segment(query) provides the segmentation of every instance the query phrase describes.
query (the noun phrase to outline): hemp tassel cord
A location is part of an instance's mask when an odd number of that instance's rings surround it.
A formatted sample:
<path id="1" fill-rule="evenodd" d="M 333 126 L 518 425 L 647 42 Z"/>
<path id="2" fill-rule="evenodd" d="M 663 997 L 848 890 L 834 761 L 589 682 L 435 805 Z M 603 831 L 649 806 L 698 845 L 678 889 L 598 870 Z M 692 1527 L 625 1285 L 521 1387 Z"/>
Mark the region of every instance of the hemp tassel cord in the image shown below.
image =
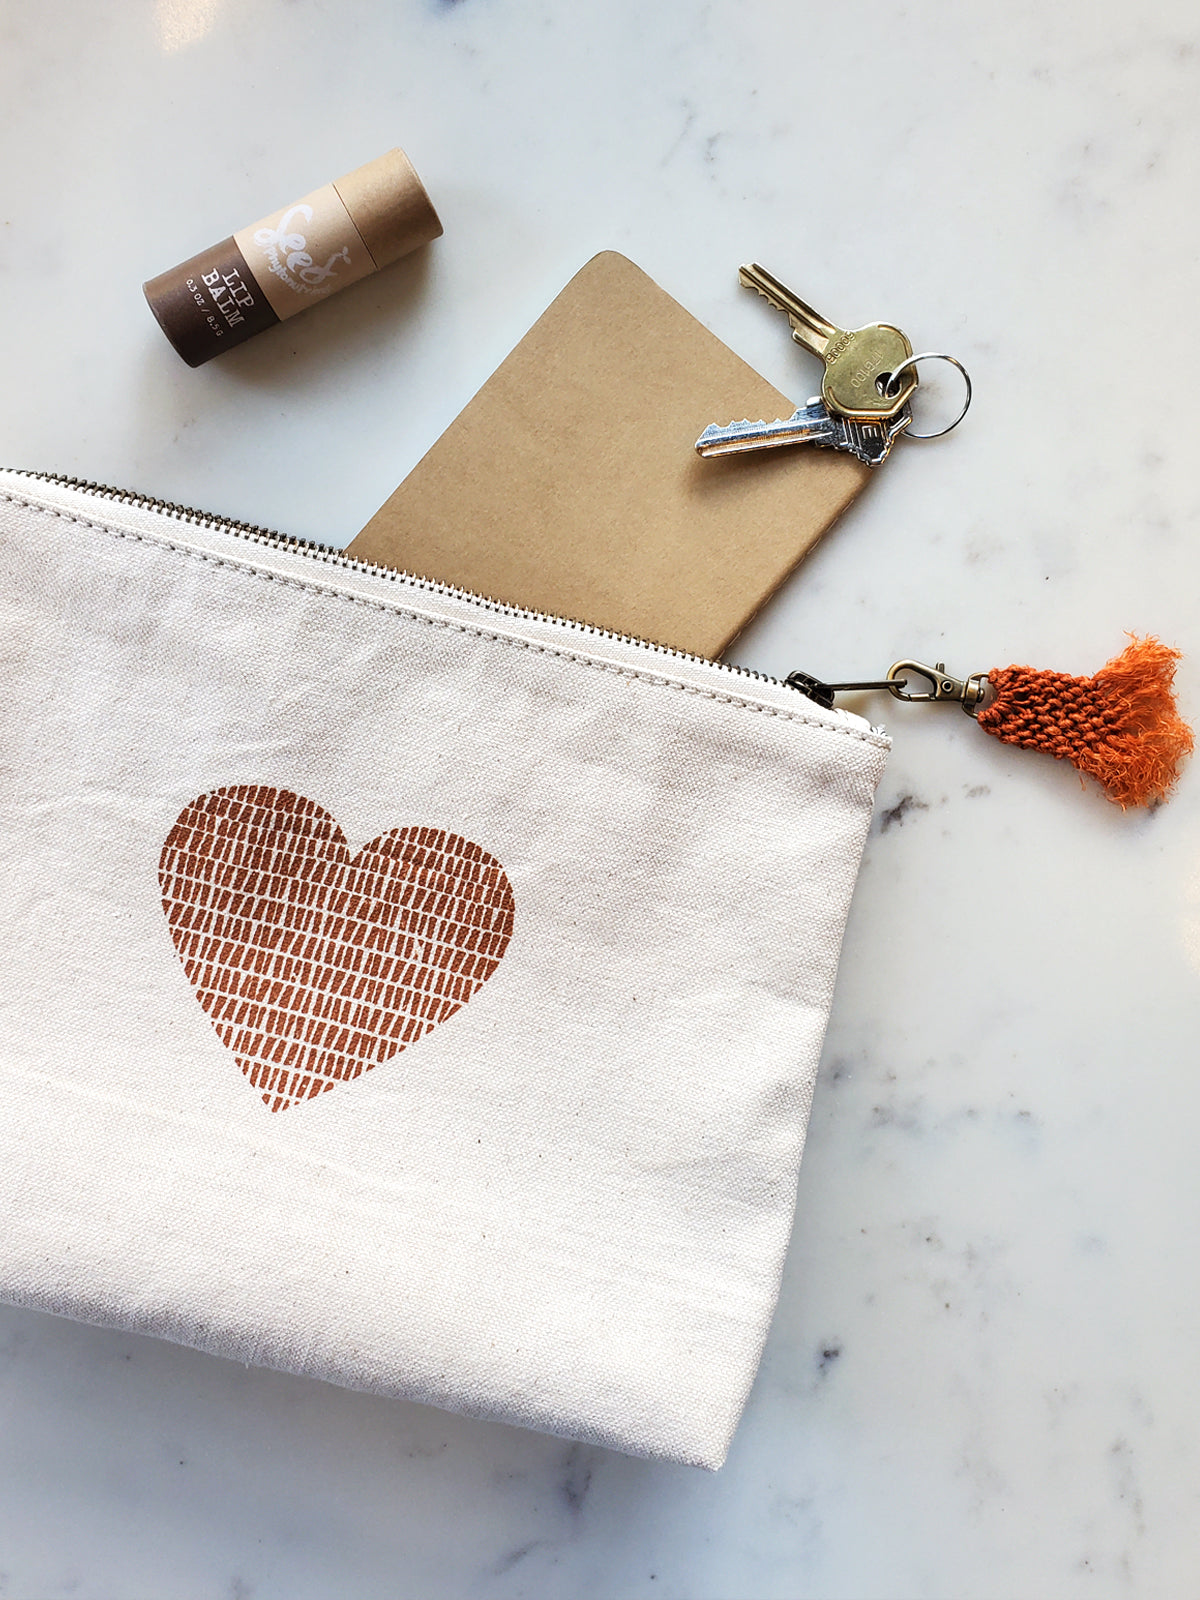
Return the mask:
<path id="1" fill-rule="evenodd" d="M 1193 747 L 1193 732 L 1178 714 L 1173 688 L 1175 665 L 1181 654 L 1152 637 L 1130 636 L 1131 644 L 1090 678 L 1014 665 L 987 673 L 996 697 L 977 717 L 979 726 L 1003 741 L 1069 760 L 1078 770 L 1097 779 L 1111 800 L 1125 808 L 1162 801 L 1175 783 L 1183 760 Z"/>

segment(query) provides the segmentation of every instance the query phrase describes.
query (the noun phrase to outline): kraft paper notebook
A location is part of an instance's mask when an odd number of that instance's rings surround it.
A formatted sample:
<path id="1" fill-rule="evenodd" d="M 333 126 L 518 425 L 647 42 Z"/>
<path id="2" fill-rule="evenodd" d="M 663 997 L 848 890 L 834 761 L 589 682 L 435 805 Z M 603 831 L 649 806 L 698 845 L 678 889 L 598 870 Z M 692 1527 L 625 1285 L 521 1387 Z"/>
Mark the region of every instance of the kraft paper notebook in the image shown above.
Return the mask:
<path id="1" fill-rule="evenodd" d="M 630 261 L 606 251 L 583 268 L 348 548 L 350 555 L 457 586 L 476 594 L 716 659 L 865 484 L 872 469 L 833 450 L 797 446 L 719 460 L 702 460 L 693 447 L 707 423 L 789 415 L 797 402 L 776 390 Z M 803 377 L 815 391 L 820 379 L 816 369 Z"/>

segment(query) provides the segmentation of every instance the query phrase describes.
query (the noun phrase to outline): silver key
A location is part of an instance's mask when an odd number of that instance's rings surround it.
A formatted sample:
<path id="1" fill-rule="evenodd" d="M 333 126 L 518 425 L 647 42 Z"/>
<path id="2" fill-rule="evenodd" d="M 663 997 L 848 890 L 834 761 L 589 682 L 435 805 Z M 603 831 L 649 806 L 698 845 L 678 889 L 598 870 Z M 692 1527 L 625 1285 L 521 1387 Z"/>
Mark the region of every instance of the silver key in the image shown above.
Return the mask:
<path id="1" fill-rule="evenodd" d="M 746 420 L 722 426 L 714 424 L 707 427 L 696 442 L 695 450 L 705 458 L 801 443 L 810 443 L 847 452 L 872 467 L 886 459 L 894 441 L 911 423 L 911 409 L 906 405 L 893 417 L 867 421 L 850 419 L 828 410 L 820 397 L 813 397 L 786 419 L 753 422 Z"/>

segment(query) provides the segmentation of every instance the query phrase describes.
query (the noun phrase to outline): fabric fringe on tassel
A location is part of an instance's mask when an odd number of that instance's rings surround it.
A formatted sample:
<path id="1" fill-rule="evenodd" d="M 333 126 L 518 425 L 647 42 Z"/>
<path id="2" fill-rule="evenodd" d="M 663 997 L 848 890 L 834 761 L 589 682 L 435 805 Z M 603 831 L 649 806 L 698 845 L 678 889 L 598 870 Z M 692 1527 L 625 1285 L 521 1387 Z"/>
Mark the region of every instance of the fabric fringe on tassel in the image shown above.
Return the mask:
<path id="1" fill-rule="evenodd" d="M 1003 741 L 1068 760 L 1080 771 L 1097 779 L 1111 800 L 1125 808 L 1162 801 L 1175 783 L 1182 763 L 1193 747 L 1193 732 L 1178 714 L 1173 689 L 1175 665 L 1181 653 L 1154 638 L 1131 635 L 1128 647 L 1090 678 L 1012 665 L 986 674 L 996 698 L 977 716 L 979 726 Z"/>

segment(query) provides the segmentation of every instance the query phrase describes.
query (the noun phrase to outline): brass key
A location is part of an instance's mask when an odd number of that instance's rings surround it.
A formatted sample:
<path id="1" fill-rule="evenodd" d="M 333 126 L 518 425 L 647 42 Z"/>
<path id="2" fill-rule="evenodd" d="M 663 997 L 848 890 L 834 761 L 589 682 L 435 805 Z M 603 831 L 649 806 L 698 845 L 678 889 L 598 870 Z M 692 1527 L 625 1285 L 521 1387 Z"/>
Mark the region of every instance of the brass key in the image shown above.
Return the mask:
<path id="1" fill-rule="evenodd" d="M 827 408 L 850 419 L 867 421 L 893 417 L 903 408 L 916 388 L 916 378 L 910 368 L 893 392 L 885 382 L 882 392 L 878 384 L 914 354 L 907 336 L 891 325 L 877 323 L 853 330 L 839 329 L 822 317 L 770 273 L 754 262 L 739 269 L 740 283 L 758 291 L 769 303 L 789 316 L 793 338 L 826 364 L 820 393 Z"/>

